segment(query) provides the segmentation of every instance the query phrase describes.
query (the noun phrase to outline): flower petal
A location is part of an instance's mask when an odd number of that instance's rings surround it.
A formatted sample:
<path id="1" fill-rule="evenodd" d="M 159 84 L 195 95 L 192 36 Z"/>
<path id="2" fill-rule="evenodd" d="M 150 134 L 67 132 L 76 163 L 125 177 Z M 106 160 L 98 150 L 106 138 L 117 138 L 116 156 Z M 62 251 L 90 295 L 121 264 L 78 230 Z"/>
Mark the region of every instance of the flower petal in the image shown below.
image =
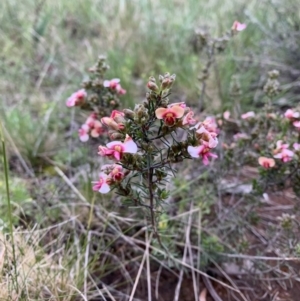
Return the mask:
<path id="1" fill-rule="evenodd" d="M 200 146 L 195 147 L 191 146 L 188 146 L 187 150 L 191 157 L 195 158 L 199 158 L 201 150 L 204 147 Z"/>
<path id="2" fill-rule="evenodd" d="M 123 144 L 124 148 L 124 152 L 126 153 L 130 153 L 134 154 L 137 153 L 138 148 L 136 143 L 131 139 L 132 140 L 128 140 Z"/>
<path id="3" fill-rule="evenodd" d="M 179 106 L 174 106 L 168 110 L 170 110 L 170 111 L 174 113 L 176 118 L 181 118 L 184 114 L 184 108 L 183 108 Z"/>
<path id="4" fill-rule="evenodd" d="M 115 146 L 121 146 L 123 150 L 124 146 L 123 143 L 120 141 L 113 141 L 108 143 L 107 142 L 106 146 L 111 149 L 112 148 Z"/>
<path id="5" fill-rule="evenodd" d="M 87 142 L 89 139 L 89 135 L 88 134 L 84 134 L 79 136 L 80 141 L 85 142 Z"/>
<path id="6" fill-rule="evenodd" d="M 110 187 L 107 183 L 103 183 L 100 189 L 99 190 L 100 193 L 105 194 L 109 192 L 110 191 Z"/>
<path id="7" fill-rule="evenodd" d="M 114 151 L 113 155 L 116 160 L 119 161 L 120 161 L 121 157 L 121 153 L 117 151 Z"/>
<path id="8" fill-rule="evenodd" d="M 164 114 L 165 114 L 168 109 L 164 108 L 160 108 L 156 109 L 155 113 L 157 118 L 159 119 L 163 119 Z"/>

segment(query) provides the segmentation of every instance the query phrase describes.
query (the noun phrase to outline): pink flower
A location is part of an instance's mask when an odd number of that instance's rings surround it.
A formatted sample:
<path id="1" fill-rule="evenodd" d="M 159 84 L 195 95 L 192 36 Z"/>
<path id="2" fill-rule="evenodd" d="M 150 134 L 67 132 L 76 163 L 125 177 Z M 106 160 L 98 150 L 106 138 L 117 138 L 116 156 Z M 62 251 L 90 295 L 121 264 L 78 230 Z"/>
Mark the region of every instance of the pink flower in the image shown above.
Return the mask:
<path id="1" fill-rule="evenodd" d="M 111 114 L 110 118 L 114 119 L 119 116 L 123 116 L 126 115 L 122 112 L 117 110 L 113 110 Z"/>
<path id="2" fill-rule="evenodd" d="M 234 135 L 233 138 L 235 141 L 241 140 L 245 140 L 249 139 L 249 136 L 247 134 L 243 133 L 238 133 Z"/>
<path id="3" fill-rule="evenodd" d="M 99 193 L 105 194 L 109 192 L 110 190 L 109 184 L 107 183 L 108 177 L 105 173 L 101 172 L 99 175 L 99 180 L 95 182 L 91 182 L 95 185 L 93 185 L 93 190 L 96 191 L 101 192 Z"/>
<path id="4" fill-rule="evenodd" d="M 126 92 L 126 90 L 121 87 L 120 83 L 120 79 L 116 78 L 115 79 L 109 80 L 104 80 L 103 85 L 105 87 L 109 88 L 113 90 L 116 90 L 117 93 L 121 95 L 125 94 Z"/>
<path id="5" fill-rule="evenodd" d="M 249 111 L 251 112 L 248 112 L 244 114 L 241 115 L 241 118 L 244 119 L 250 119 L 255 117 L 255 113 L 253 111 Z"/>
<path id="6" fill-rule="evenodd" d="M 83 104 L 87 95 L 86 91 L 83 89 L 81 89 L 74 93 L 68 98 L 66 103 L 67 107 L 79 106 Z"/>
<path id="7" fill-rule="evenodd" d="M 265 168 L 267 168 L 265 169 L 271 168 L 275 166 L 275 160 L 271 158 L 263 157 L 259 157 L 258 160 L 259 164 Z"/>
<path id="8" fill-rule="evenodd" d="M 189 111 L 184 117 L 182 123 L 182 125 L 193 125 L 197 122 L 195 121 L 197 120 L 193 119 L 194 113 L 193 111 Z"/>
<path id="9" fill-rule="evenodd" d="M 296 151 L 299 151 L 300 149 L 300 143 L 294 143 L 293 146 Z"/>
<path id="10" fill-rule="evenodd" d="M 187 107 L 185 103 L 186 102 L 179 102 L 177 103 L 173 103 L 168 105 L 168 108 L 171 108 L 175 106 L 180 106 L 182 108 L 186 108 Z"/>
<path id="11" fill-rule="evenodd" d="M 210 157 L 215 158 L 219 157 L 218 156 L 212 153 L 210 153 L 210 147 L 209 147 L 207 142 L 203 142 L 203 144 L 199 146 L 195 147 L 191 146 L 188 146 L 188 153 L 189 153 L 191 157 L 196 158 L 202 157 L 202 161 L 204 165 L 208 165 L 209 163 L 209 159 Z"/>
<path id="12" fill-rule="evenodd" d="M 95 120 L 93 124 L 93 127 L 91 129 L 91 136 L 94 138 L 96 138 L 100 136 L 104 131 L 103 127 L 100 121 L 96 120 Z"/>
<path id="13" fill-rule="evenodd" d="M 226 121 L 227 120 L 230 118 L 230 114 L 232 114 L 228 111 L 226 111 L 223 113 L 223 117 Z"/>
<path id="14" fill-rule="evenodd" d="M 300 121 L 294 121 L 293 124 L 299 131 L 300 129 Z"/>
<path id="15" fill-rule="evenodd" d="M 294 155 L 294 154 L 295 153 L 290 150 L 286 149 L 282 149 L 281 152 L 275 155 L 274 154 L 274 158 L 280 159 L 284 162 L 288 162 L 291 161 Z"/>
<path id="16" fill-rule="evenodd" d="M 122 170 L 123 170 L 122 166 L 115 164 L 109 175 L 109 176 L 112 180 L 116 182 L 120 182 L 124 177 L 124 174 Z"/>
<path id="17" fill-rule="evenodd" d="M 212 132 L 216 133 L 218 132 L 218 128 L 215 118 L 211 116 L 209 116 L 202 122 L 202 126 L 204 126 L 208 131 L 212 133 Z"/>
<path id="18" fill-rule="evenodd" d="M 105 87 L 111 88 L 112 89 L 116 89 L 116 88 L 118 85 L 120 81 L 120 79 L 116 78 L 115 79 L 109 80 L 104 80 L 103 85 Z"/>
<path id="19" fill-rule="evenodd" d="M 292 120 L 295 118 L 299 118 L 300 117 L 300 113 L 299 112 L 295 112 L 291 109 L 289 109 L 285 112 L 284 116 L 289 119 Z"/>
<path id="20" fill-rule="evenodd" d="M 84 139 L 88 140 L 88 138 L 86 138 L 85 134 L 88 134 L 94 138 L 96 138 L 100 136 L 104 131 L 104 129 L 100 121 L 98 120 L 97 119 L 97 115 L 96 113 L 92 113 L 87 119 L 85 123 L 79 131 L 80 131 L 79 136 L 80 136 L 80 140 Z"/>
<path id="21" fill-rule="evenodd" d="M 133 154 L 137 152 L 137 146 L 130 136 L 127 135 L 123 144 L 121 141 L 113 141 L 107 144 L 106 147 L 100 146 L 99 145 L 99 150 L 98 154 L 101 156 L 105 156 L 114 157 L 117 161 L 121 160 L 123 153 L 131 153 Z"/>
<path id="22" fill-rule="evenodd" d="M 97 119 L 97 115 L 96 113 L 92 113 L 87 119 L 85 123 L 86 124 L 91 128 L 95 127 L 94 126 L 95 119 L 96 121 Z"/>
<path id="23" fill-rule="evenodd" d="M 101 117 L 101 122 L 108 127 L 113 129 L 117 131 L 120 129 L 118 124 L 115 122 L 113 118 L 107 117 L 103 117 L 102 119 Z"/>
<path id="24" fill-rule="evenodd" d="M 107 164 L 103 166 L 102 165 L 101 171 L 104 171 L 108 176 L 107 182 L 109 183 L 112 182 L 117 182 L 121 181 L 124 177 L 123 167 L 117 164 Z"/>
<path id="25" fill-rule="evenodd" d="M 127 91 L 126 90 L 122 88 L 120 84 L 118 84 L 116 88 L 117 93 L 121 95 L 127 94 L 126 93 Z"/>
<path id="26" fill-rule="evenodd" d="M 184 108 L 180 107 L 179 105 L 175 105 L 170 108 L 160 108 L 156 109 L 155 113 L 157 118 L 159 119 L 163 119 L 164 123 L 168 126 L 172 126 L 176 123 L 176 119 L 181 119 L 184 114 Z"/>
<path id="27" fill-rule="evenodd" d="M 200 126 L 200 128 L 195 132 L 200 135 L 197 137 L 202 141 L 208 142 L 208 146 L 211 148 L 215 148 L 217 146 L 218 142 L 217 134 L 214 132 L 209 132 L 204 126 Z"/>
<path id="28" fill-rule="evenodd" d="M 277 154 L 283 150 L 283 149 L 287 149 L 289 146 L 288 144 L 284 144 L 282 140 L 280 140 L 276 142 L 276 148 L 277 149 L 273 150 L 273 154 Z"/>
<path id="29" fill-rule="evenodd" d="M 82 126 L 78 131 L 79 137 L 79 139 L 83 142 L 85 142 L 89 140 L 89 133 L 88 135 L 90 128 L 85 124 L 83 125 Z"/>
<path id="30" fill-rule="evenodd" d="M 112 158 L 113 158 L 113 155 L 114 151 L 108 148 L 103 146 L 99 146 L 98 149 L 98 154 L 101 156 L 106 156 Z"/>
<path id="31" fill-rule="evenodd" d="M 234 21 L 233 25 L 232 26 L 232 30 L 236 32 L 239 32 L 244 30 L 245 28 L 246 30 L 247 25 L 239 22 L 238 21 Z"/>

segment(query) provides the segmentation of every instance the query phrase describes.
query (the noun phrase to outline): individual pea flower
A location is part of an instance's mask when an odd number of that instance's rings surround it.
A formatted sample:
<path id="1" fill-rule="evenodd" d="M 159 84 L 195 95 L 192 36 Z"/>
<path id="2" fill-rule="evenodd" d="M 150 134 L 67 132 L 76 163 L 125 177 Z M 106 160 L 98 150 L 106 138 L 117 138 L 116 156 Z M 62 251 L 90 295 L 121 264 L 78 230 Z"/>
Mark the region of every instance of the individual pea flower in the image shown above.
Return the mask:
<path id="1" fill-rule="evenodd" d="M 109 176 L 114 182 L 118 182 L 122 181 L 125 175 L 124 174 L 122 166 L 115 164 L 113 167 L 113 168 L 110 173 Z"/>
<path id="2" fill-rule="evenodd" d="M 217 155 L 210 152 L 211 148 L 209 146 L 208 142 L 204 141 L 203 140 L 203 144 L 195 147 L 193 146 L 188 146 L 187 150 L 191 157 L 196 158 L 197 158 L 201 157 L 204 165 L 208 165 L 209 163 L 209 158 L 218 158 L 218 156 Z"/>
<path id="3" fill-rule="evenodd" d="M 211 133 L 217 133 L 219 132 L 217 122 L 216 124 L 216 119 L 214 117 L 210 116 L 209 116 L 207 117 L 206 117 L 204 121 L 200 124 L 203 126 Z"/>
<path id="4" fill-rule="evenodd" d="M 251 119 L 255 117 L 255 113 L 252 111 L 250 111 L 241 115 L 241 118 L 245 120 L 246 119 Z"/>
<path id="5" fill-rule="evenodd" d="M 298 112 L 293 111 L 295 110 L 289 109 L 284 113 L 284 115 L 287 119 L 294 120 L 295 118 L 299 118 L 300 117 L 300 113 Z"/>
<path id="6" fill-rule="evenodd" d="M 79 139 L 83 142 L 87 142 L 89 139 L 89 133 L 90 129 L 88 125 L 87 124 L 83 124 L 79 130 L 78 129 Z"/>
<path id="7" fill-rule="evenodd" d="M 104 134 L 104 129 L 101 123 L 97 118 L 97 114 L 96 113 L 92 113 L 88 118 L 85 123 L 89 128 L 90 132 L 90 136 L 94 137 L 92 138 L 96 138 L 99 137 L 103 132 Z"/>
<path id="8" fill-rule="evenodd" d="M 263 167 L 267 169 L 271 168 L 275 166 L 275 160 L 271 158 L 263 157 L 259 157 L 258 159 L 258 163 Z"/>
<path id="9" fill-rule="evenodd" d="M 178 105 L 176 105 L 170 108 L 160 108 L 156 109 L 155 113 L 157 118 L 160 119 L 162 119 L 166 125 L 170 127 L 174 126 L 177 120 L 178 119 L 182 118 L 184 114 L 184 108 Z"/>
<path id="10" fill-rule="evenodd" d="M 111 89 L 116 91 L 118 94 L 122 95 L 126 93 L 126 90 L 121 87 L 120 83 L 120 79 L 116 78 L 115 78 L 111 80 L 104 80 L 103 85 L 103 86 Z"/>
<path id="11" fill-rule="evenodd" d="M 293 147 L 296 151 L 300 151 L 300 143 L 295 143 L 294 142 Z"/>
<path id="12" fill-rule="evenodd" d="M 112 118 L 108 117 L 105 117 L 101 118 L 102 125 L 103 124 L 108 127 L 108 128 L 113 129 L 117 131 L 121 129 L 120 128 L 119 126 Z"/>
<path id="13" fill-rule="evenodd" d="M 78 106 L 82 105 L 85 101 L 85 99 L 87 95 L 86 91 L 83 89 L 81 89 L 72 94 L 67 100 L 66 105 L 68 107 Z"/>
<path id="14" fill-rule="evenodd" d="M 294 121 L 293 123 L 294 127 L 298 130 L 300 130 L 300 121 Z"/>
<path id="15" fill-rule="evenodd" d="M 119 85 L 120 81 L 120 79 L 116 78 L 109 80 L 104 80 L 103 85 L 105 87 L 111 88 L 112 89 L 116 89 L 117 85 Z"/>
<path id="16" fill-rule="evenodd" d="M 120 141 L 113 141 L 105 145 L 107 147 L 99 146 L 99 149 L 98 154 L 101 156 L 108 156 L 108 157 L 116 159 L 117 161 L 121 161 L 123 153 L 129 153 L 133 154 L 137 153 L 138 148 L 136 143 L 134 142 L 130 136 L 126 135 L 126 137 L 124 143 Z"/>
<path id="17" fill-rule="evenodd" d="M 103 117 L 101 120 L 102 123 L 108 127 L 114 130 L 121 130 L 125 128 L 125 121 L 126 121 L 124 117 L 126 115 L 122 112 L 117 110 L 113 110 L 110 117 Z"/>
<path id="18" fill-rule="evenodd" d="M 97 191 L 103 194 L 105 194 L 109 192 L 110 191 L 110 187 L 108 183 L 108 177 L 105 173 L 101 172 L 99 175 L 99 180 L 91 183 L 95 184 L 93 186 L 93 191 Z"/>
<path id="19" fill-rule="evenodd" d="M 231 114 L 230 111 L 226 111 L 223 113 L 223 117 L 225 120 L 229 120 Z"/>
<path id="20" fill-rule="evenodd" d="M 118 86 L 117 84 L 116 90 L 118 94 L 122 95 L 126 94 L 127 91 L 121 87 L 120 83 Z"/>
<path id="21" fill-rule="evenodd" d="M 286 149 L 290 146 L 287 144 L 283 143 L 283 141 L 282 140 L 278 140 L 276 143 L 276 147 L 273 151 L 274 156 L 275 155 L 279 153 L 284 149 Z"/>
<path id="22" fill-rule="evenodd" d="M 288 149 L 285 148 L 281 150 L 281 152 L 275 155 L 274 154 L 274 158 L 278 159 L 282 159 L 280 160 L 285 163 L 291 161 L 293 159 L 294 153 L 294 152 Z"/>
<path id="23" fill-rule="evenodd" d="M 194 114 L 194 112 L 193 111 L 189 111 L 184 117 L 182 121 L 182 125 L 184 126 L 185 125 L 194 125 L 197 121 L 193 118 Z"/>
<path id="24" fill-rule="evenodd" d="M 212 131 L 211 132 L 207 130 L 204 125 L 200 125 L 200 126 L 196 131 L 196 137 L 200 140 L 198 141 L 203 141 L 208 142 L 208 146 L 211 148 L 215 148 L 217 146 L 218 142 L 217 133 Z"/>
<path id="25" fill-rule="evenodd" d="M 233 139 L 236 141 L 243 140 L 247 140 L 251 138 L 245 133 L 238 133 L 234 135 L 233 134 Z"/>
<path id="26" fill-rule="evenodd" d="M 101 171 L 108 175 L 107 183 L 119 182 L 124 178 L 125 174 L 123 171 L 123 167 L 121 165 L 115 164 L 106 164 L 101 167 Z"/>
<path id="27" fill-rule="evenodd" d="M 180 102 L 176 103 L 173 103 L 168 105 L 168 108 L 171 108 L 175 106 L 180 106 L 182 108 L 187 108 L 186 104 L 184 103 L 186 102 Z"/>
<path id="28" fill-rule="evenodd" d="M 233 33 L 236 33 L 244 30 L 245 28 L 246 30 L 247 25 L 243 23 L 237 22 L 239 21 L 234 21 L 234 22 L 231 29 Z"/>

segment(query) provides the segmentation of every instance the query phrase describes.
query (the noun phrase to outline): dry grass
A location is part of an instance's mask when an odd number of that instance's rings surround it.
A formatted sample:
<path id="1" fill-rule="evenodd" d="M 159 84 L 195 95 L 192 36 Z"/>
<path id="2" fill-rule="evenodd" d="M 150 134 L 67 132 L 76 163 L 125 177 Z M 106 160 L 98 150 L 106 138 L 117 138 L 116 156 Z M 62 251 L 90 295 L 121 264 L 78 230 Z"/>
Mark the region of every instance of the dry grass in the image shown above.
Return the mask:
<path id="1" fill-rule="evenodd" d="M 61 256 L 58 262 L 55 258 L 55 252 L 48 254 L 40 247 L 41 238 L 45 235 L 45 231 L 33 231 L 27 232 L 15 232 L 14 237 L 16 256 L 16 263 L 13 259 L 13 252 L 11 243 L 2 232 L 0 235 L 0 300 L 34 300 L 38 301 L 45 300 L 59 300 L 68 301 L 73 300 L 78 294 L 76 279 L 78 276 L 71 273 L 72 272 L 64 267 L 65 258 Z M 16 267 L 16 272 L 15 274 L 14 264 Z"/>

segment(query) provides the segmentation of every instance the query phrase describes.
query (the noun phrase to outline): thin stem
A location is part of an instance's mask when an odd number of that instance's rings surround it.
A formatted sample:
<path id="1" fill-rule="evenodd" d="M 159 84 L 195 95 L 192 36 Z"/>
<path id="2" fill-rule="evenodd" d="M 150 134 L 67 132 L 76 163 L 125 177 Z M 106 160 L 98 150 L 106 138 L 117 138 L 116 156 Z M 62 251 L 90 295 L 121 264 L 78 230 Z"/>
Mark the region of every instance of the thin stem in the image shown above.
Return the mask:
<path id="1" fill-rule="evenodd" d="M 207 55 L 208 59 L 203 72 L 204 78 L 203 77 L 202 82 L 201 93 L 199 103 L 199 109 L 201 112 L 204 103 L 204 99 L 206 87 L 206 82 L 209 76 L 209 71 L 211 66 L 214 62 L 214 56 L 215 42 L 213 41 L 212 45 L 208 45 L 207 48 Z"/>
<path id="2" fill-rule="evenodd" d="M 150 206 L 151 222 L 155 233 L 155 235 L 157 231 L 156 230 L 155 215 L 153 209 L 154 209 L 154 205 L 153 198 L 154 200 L 153 193 L 153 189 L 152 184 L 153 178 L 153 168 L 149 166 L 151 166 L 151 159 L 149 153 L 148 156 L 148 182 L 149 194 Z"/>
<path id="3" fill-rule="evenodd" d="M 1 121 L 0 122 L 0 133 L 2 145 L 3 154 L 4 168 L 5 183 L 6 187 L 7 201 L 8 207 L 9 225 L 9 229 L 11 237 L 12 248 L 13 256 L 13 263 L 15 275 L 15 281 L 12 282 L 16 285 L 15 286 L 16 289 L 17 295 L 19 291 L 17 277 L 17 267 L 16 256 L 14 240 L 13 225 L 12 216 L 12 212 L 10 196 L 9 181 L 9 174 L 7 158 L 5 143 L 5 141 L 3 129 Z"/>
<path id="4" fill-rule="evenodd" d="M 160 236 L 157 230 L 155 218 L 154 198 L 153 187 L 153 172 L 154 168 L 152 167 L 151 166 L 151 158 L 149 154 L 148 155 L 148 179 L 149 196 L 150 206 L 150 214 L 151 222 L 153 229 L 154 234 L 156 237 L 159 244 L 166 252 L 168 255 L 168 251 L 161 241 Z"/>

